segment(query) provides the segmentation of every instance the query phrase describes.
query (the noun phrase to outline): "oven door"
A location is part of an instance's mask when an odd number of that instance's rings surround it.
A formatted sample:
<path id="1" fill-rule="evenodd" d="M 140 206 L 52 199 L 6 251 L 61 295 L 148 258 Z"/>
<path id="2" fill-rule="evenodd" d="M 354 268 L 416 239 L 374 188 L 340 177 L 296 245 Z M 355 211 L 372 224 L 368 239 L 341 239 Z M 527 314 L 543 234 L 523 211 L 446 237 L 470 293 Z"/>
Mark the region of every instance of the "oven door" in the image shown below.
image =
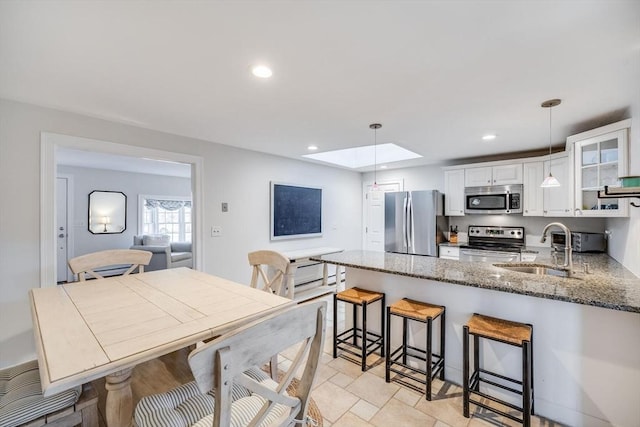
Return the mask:
<path id="1" fill-rule="evenodd" d="M 520 262 L 520 253 L 516 252 L 509 252 L 486 250 L 461 248 L 459 259 L 461 261 L 476 262 L 495 263 Z"/>

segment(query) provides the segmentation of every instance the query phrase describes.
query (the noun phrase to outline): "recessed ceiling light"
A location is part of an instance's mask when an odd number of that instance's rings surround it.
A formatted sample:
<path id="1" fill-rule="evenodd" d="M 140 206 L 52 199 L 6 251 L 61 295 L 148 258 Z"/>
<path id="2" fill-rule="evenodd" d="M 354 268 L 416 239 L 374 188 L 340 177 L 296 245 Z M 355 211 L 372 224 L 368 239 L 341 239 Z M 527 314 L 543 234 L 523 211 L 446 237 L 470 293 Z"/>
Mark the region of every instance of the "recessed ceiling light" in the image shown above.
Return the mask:
<path id="1" fill-rule="evenodd" d="M 306 148 L 310 151 L 314 151 L 318 149 L 319 148 L 315 145 L 310 145 Z"/>
<path id="2" fill-rule="evenodd" d="M 493 140 L 497 137 L 496 136 L 495 134 L 487 134 L 482 137 L 482 140 L 488 141 Z"/>
<path id="3" fill-rule="evenodd" d="M 268 67 L 264 65 L 257 65 L 252 68 L 252 72 L 254 76 L 261 78 L 269 78 L 273 75 L 272 70 Z"/>
<path id="4" fill-rule="evenodd" d="M 380 169 L 387 169 L 387 165 L 382 165 L 381 164 Z"/>

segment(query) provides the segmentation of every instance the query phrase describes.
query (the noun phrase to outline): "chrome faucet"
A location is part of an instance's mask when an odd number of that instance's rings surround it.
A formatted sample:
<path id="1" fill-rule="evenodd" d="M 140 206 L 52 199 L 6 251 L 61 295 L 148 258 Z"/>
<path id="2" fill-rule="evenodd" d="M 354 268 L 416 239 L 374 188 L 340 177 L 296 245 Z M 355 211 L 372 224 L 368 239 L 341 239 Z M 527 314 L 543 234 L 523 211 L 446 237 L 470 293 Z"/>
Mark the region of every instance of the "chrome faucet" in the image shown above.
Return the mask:
<path id="1" fill-rule="evenodd" d="M 564 247 L 565 257 L 563 267 L 567 269 L 569 276 L 573 273 L 572 248 L 571 233 L 568 227 L 563 224 L 559 222 L 553 222 L 546 225 L 543 230 L 541 239 L 541 243 L 544 243 L 546 241 L 548 230 L 553 226 L 559 227 L 563 231 L 565 235 L 565 249 Z"/>

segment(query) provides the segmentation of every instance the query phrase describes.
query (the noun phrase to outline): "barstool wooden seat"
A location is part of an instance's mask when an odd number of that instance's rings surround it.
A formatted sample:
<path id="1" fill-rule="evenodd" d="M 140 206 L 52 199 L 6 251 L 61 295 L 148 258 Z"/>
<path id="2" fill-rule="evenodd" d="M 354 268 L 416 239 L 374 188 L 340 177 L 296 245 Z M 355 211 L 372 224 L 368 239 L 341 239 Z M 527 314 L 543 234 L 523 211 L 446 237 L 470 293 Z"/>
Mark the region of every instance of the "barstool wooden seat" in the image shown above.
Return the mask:
<path id="1" fill-rule="evenodd" d="M 469 404 L 471 403 L 521 423 L 526 427 L 531 426 L 531 416 L 534 412 L 533 359 L 533 325 L 510 321 L 478 314 L 474 314 L 463 328 L 463 408 L 464 416 L 469 418 Z M 518 380 L 486 370 L 480 367 L 479 343 L 480 338 L 496 341 L 522 348 L 522 380 Z M 481 382 L 507 391 L 522 396 L 522 406 L 519 407 L 480 390 Z M 503 405 L 507 407 L 521 412 L 521 418 L 471 398 L 475 395 Z M 474 372 L 469 377 L 469 334 L 474 336 Z M 504 385 L 505 381 L 517 384 L 519 389 L 512 388 Z M 498 380 L 503 380 L 501 385 Z"/>
<path id="2" fill-rule="evenodd" d="M 431 385 L 433 377 L 439 374 L 440 379 L 444 381 L 445 345 L 445 307 L 405 298 L 390 305 L 387 309 L 386 360 L 386 369 L 385 376 L 386 382 L 390 382 L 391 371 L 399 376 L 408 378 L 425 385 L 426 400 L 431 400 Z M 426 348 L 422 349 L 408 345 L 408 320 L 418 321 L 426 324 Z M 391 347 L 391 315 L 401 317 L 403 321 L 402 332 L 402 344 L 392 352 Z M 440 354 L 434 354 L 432 347 L 432 322 L 440 317 Z M 413 358 L 425 362 L 425 370 L 407 364 L 407 358 Z M 395 368 L 396 365 L 404 369 Z"/>
<path id="3" fill-rule="evenodd" d="M 337 358 L 338 350 L 340 350 L 360 357 L 362 372 L 366 371 L 368 367 L 366 363 L 367 357 L 379 348 L 381 357 L 384 357 L 384 317 L 383 312 L 385 305 L 385 294 L 381 292 L 370 291 L 365 289 L 354 287 L 335 294 L 333 300 L 333 330 L 334 334 L 333 347 L 333 357 Z M 337 304 L 339 300 L 345 303 L 353 304 L 353 322 L 352 327 L 338 334 L 337 323 Z M 368 305 L 378 301 L 381 303 L 380 318 L 380 334 L 368 330 L 367 323 L 367 311 Z M 357 306 L 362 307 L 362 326 L 358 328 L 357 317 Z"/>

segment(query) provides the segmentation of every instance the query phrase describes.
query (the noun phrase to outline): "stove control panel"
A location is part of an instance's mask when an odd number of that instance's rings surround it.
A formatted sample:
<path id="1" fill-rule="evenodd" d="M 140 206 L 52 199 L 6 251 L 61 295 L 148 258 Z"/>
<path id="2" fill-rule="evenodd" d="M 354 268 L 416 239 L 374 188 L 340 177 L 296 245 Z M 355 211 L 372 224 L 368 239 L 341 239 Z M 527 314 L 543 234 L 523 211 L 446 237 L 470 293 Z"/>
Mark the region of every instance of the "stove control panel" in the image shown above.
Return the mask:
<path id="1" fill-rule="evenodd" d="M 524 227 L 512 227 L 490 226 L 469 226 L 468 231 L 468 235 L 470 239 L 477 238 L 509 239 L 522 240 L 523 242 L 525 238 Z"/>

